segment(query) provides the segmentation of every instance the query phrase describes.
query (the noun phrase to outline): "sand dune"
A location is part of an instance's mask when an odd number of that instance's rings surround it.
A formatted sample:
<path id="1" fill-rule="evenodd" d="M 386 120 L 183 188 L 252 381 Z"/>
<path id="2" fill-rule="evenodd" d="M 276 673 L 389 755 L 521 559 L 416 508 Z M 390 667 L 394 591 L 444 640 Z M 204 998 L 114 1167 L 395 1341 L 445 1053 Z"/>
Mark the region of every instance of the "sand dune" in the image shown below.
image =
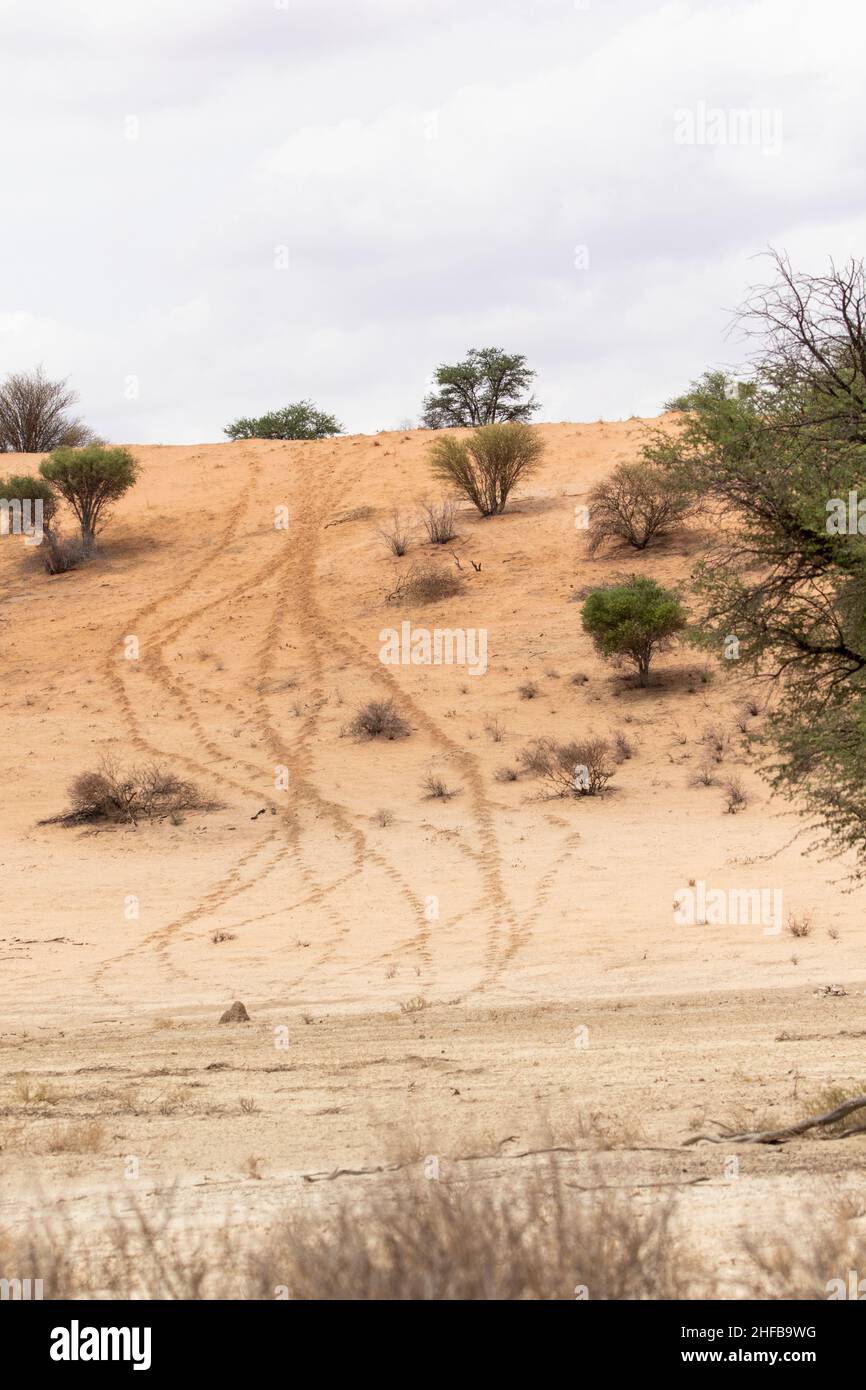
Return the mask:
<path id="1" fill-rule="evenodd" d="M 322 441 L 135 448 L 144 477 L 121 504 L 90 567 L 49 579 L 13 539 L 0 547 L 3 723 L 12 757 L 3 804 L 2 1034 L 4 1167 L 14 1192 L 31 1186 L 36 1154 L 42 1189 L 102 1190 L 122 1182 L 121 1157 L 141 1153 L 144 1186 L 217 1176 L 236 1195 L 254 1187 L 239 1170 L 256 1153 L 272 1177 L 382 1159 L 395 1131 L 418 1127 L 420 1151 L 468 1152 L 469 1135 L 532 1135 L 545 1115 L 559 1134 L 596 1114 L 629 1152 L 680 1144 L 695 1117 L 729 1107 L 786 1116 L 798 1098 L 857 1080 L 863 1009 L 863 922 L 858 896 L 842 892 L 845 866 L 804 854 L 810 838 L 790 808 L 773 800 L 747 761 L 739 721 L 745 699 L 767 693 L 687 647 L 660 658 L 648 691 L 594 656 L 574 596 L 631 569 L 681 583 L 708 540 L 694 524 L 652 552 L 589 557 L 574 514 L 597 479 L 636 452 L 649 421 L 541 426 L 546 461 L 501 518 L 485 521 L 461 507 L 453 545 L 417 544 L 404 560 L 390 556 L 377 533 L 397 506 L 407 515 L 436 490 L 426 465 L 432 437 L 423 431 Z M 196 782 L 222 809 L 132 828 L 38 825 L 64 809 L 67 782 L 108 753 L 121 765 L 158 761 Z M 575 737 L 622 734 L 631 746 L 604 799 L 550 799 L 536 779 L 496 780 L 536 736 Z M 673 896 L 696 883 L 726 890 L 781 892 L 785 915 L 811 913 L 814 927 L 802 940 L 752 924 L 677 925 Z M 382 632 L 405 621 L 431 629 L 485 629 L 488 667 L 382 665 Z M 766 1189 L 803 1196 L 797 1173 L 844 1172 L 848 1159 L 801 1141 L 783 1151 L 750 1153 L 740 1212 L 767 1208 Z M 443 564 L 463 580 L 463 593 L 420 609 L 386 601 L 400 571 L 421 559 Z M 353 740 L 346 727 L 362 702 L 391 696 L 412 732 L 396 742 Z M 717 778 L 738 772 L 750 792 L 743 814 L 725 815 L 721 787 L 692 784 L 708 753 L 706 729 L 723 731 Z M 688 1160 L 718 1183 L 714 1199 L 699 1189 L 706 1237 L 718 1240 L 733 1199 L 713 1156 L 690 1149 Z M 106 1134 L 91 1153 L 47 1152 L 53 1128 L 103 1116 Z M 60 1095 L 36 1106 L 15 1096 L 22 1071 Z M 215 1021 L 233 998 L 246 1002 L 253 1025 L 223 1030 Z M 448 800 L 426 799 L 422 783 L 432 771 L 457 793 Z M 240 1094 L 257 1103 L 221 1137 Z"/>

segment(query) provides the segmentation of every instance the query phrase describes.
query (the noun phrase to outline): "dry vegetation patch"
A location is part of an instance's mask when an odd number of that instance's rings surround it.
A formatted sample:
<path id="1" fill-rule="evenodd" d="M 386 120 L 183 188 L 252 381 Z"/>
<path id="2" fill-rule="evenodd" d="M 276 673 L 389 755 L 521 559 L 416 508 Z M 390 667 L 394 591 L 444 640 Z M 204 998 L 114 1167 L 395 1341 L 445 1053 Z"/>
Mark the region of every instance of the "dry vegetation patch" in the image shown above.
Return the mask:
<path id="1" fill-rule="evenodd" d="M 219 804 L 205 797 L 195 783 L 181 778 L 156 762 L 122 772 L 111 759 L 105 758 L 97 770 L 78 774 L 68 788 L 69 809 L 59 815 L 42 820 L 39 824 L 59 824 L 69 826 L 98 822 L 108 822 L 134 824 L 143 819 L 153 820 L 179 816 L 186 811 L 211 811 L 219 809 Z"/>

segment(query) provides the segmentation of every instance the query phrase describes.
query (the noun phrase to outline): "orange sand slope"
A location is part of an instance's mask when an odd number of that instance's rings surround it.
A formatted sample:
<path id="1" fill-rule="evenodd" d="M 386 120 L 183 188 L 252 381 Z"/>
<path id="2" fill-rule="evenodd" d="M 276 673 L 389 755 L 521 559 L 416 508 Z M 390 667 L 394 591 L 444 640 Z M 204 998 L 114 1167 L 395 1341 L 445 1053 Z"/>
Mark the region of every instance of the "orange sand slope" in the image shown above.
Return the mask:
<path id="1" fill-rule="evenodd" d="M 638 450 L 648 420 L 538 427 L 548 446 L 542 468 L 517 494 L 506 516 L 487 521 L 461 506 L 454 545 L 431 547 L 420 529 L 406 559 L 392 557 L 378 534 L 396 506 L 413 517 L 420 499 L 438 494 L 427 464 L 432 435 L 422 431 L 314 442 L 136 448 L 143 479 L 121 504 L 88 568 L 50 579 L 17 538 L 0 545 L 2 712 L 10 753 L 0 835 L 5 893 L 0 945 L 4 1017 L 20 1026 L 68 1015 L 215 1011 L 236 996 L 255 1009 L 374 1011 L 409 1001 L 527 1003 L 840 983 L 862 977 L 864 926 L 857 896 L 839 891 L 844 867 L 802 855 L 809 836 L 745 765 L 738 715 L 751 687 L 688 648 L 661 658 L 648 692 L 597 660 L 581 627 L 576 592 L 630 570 L 683 582 L 707 539 L 694 525 L 654 551 L 589 557 L 574 513 L 595 481 Z M 223 809 L 170 822 L 98 829 L 36 825 L 65 808 L 68 780 L 95 765 L 106 752 L 121 766 L 159 760 L 219 800 Z M 534 737 L 579 738 L 622 731 L 634 746 L 603 799 L 549 799 L 537 779 L 495 780 Z M 677 925 L 672 898 L 693 880 L 714 888 L 782 890 L 785 913 L 811 911 L 816 927 L 803 941 L 748 925 Z M 489 669 L 475 676 L 463 666 L 382 665 L 381 632 L 408 620 L 416 627 L 486 629 Z M 400 571 L 428 558 L 460 574 L 464 593 L 419 609 L 385 601 Z M 358 743 L 344 731 L 362 701 L 392 695 L 413 731 L 404 741 Z M 751 797 L 742 815 L 725 815 L 721 787 L 693 786 L 709 725 L 728 736 L 717 775 L 742 774 Z M 431 771 L 459 793 L 447 801 L 425 798 L 422 782 Z M 534 699 L 518 693 L 528 680 L 539 686 Z M 274 527 L 284 506 L 289 528 Z"/>

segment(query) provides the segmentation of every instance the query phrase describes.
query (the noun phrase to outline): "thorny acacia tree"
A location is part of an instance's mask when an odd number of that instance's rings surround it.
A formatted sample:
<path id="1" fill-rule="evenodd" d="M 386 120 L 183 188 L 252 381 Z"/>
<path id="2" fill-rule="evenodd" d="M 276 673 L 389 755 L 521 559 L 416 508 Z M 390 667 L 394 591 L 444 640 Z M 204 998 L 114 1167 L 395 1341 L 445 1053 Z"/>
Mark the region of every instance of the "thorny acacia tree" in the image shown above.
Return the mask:
<path id="1" fill-rule="evenodd" d="M 465 359 L 455 364 L 440 364 L 435 373 L 436 389 L 425 398 L 422 422 L 425 428 L 473 427 L 506 422 L 527 422 L 539 407 L 537 400 L 528 394 L 536 372 L 527 367 L 525 355 L 504 353 L 500 348 L 491 347 L 482 349 L 470 349 Z"/>
<path id="2" fill-rule="evenodd" d="M 722 373 L 709 373 L 673 406 L 686 412 L 675 438 L 658 433 L 645 454 L 697 500 L 719 537 L 695 576 L 703 601 L 702 640 L 714 646 L 735 635 L 741 657 L 757 675 L 773 679 L 775 692 L 768 727 L 770 751 L 763 770 L 776 790 L 800 799 L 812 814 L 820 844 L 832 852 L 855 851 L 858 878 L 866 874 L 866 504 L 861 517 L 856 494 L 866 480 L 866 276 L 862 259 L 814 276 L 794 271 L 786 255 L 771 252 L 776 279 L 753 292 L 737 319 L 758 344 L 749 380 L 738 386 Z"/>

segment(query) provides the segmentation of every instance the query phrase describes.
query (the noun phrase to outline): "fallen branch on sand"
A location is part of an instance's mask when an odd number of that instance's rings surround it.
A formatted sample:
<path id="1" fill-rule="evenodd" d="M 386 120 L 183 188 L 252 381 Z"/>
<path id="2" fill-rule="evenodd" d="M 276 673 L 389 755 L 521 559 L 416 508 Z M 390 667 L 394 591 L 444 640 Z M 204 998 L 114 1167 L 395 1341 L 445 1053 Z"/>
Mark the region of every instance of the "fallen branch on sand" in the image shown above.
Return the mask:
<path id="1" fill-rule="evenodd" d="M 684 1141 L 684 1147 L 701 1142 L 720 1143 L 750 1143 L 781 1144 L 810 1130 L 836 1123 L 852 1113 L 866 1106 L 866 1095 L 846 1102 L 829 1112 L 817 1117 L 801 1121 L 791 1126 L 771 1131 L 760 1131 L 738 1134 L 729 1133 L 716 1135 L 702 1134 L 692 1136 Z M 866 1123 L 862 1123 L 831 1134 L 822 1135 L 822 1139 L 839 1139 L 866 1132 Z"/>

